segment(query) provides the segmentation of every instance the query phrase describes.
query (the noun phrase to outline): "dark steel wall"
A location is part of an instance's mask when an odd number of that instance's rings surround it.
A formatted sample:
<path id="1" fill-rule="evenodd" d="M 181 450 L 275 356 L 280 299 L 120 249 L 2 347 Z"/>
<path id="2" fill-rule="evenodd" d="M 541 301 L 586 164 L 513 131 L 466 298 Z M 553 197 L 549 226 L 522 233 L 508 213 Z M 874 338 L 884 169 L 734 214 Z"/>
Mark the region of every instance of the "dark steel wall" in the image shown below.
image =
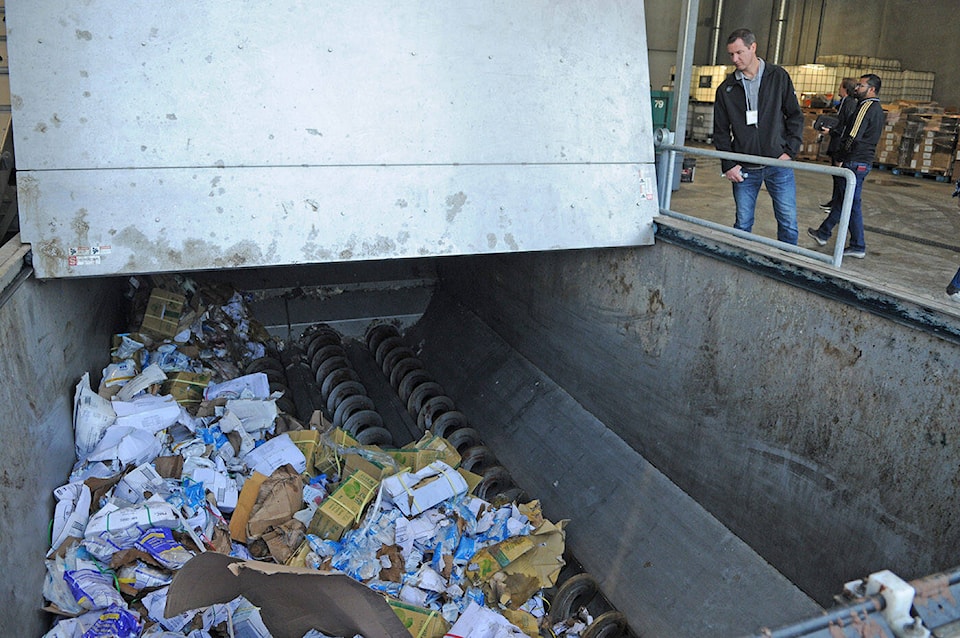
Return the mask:
<path id="1" fill-rule="evenodd" d="M 462 302 L 528 360 L 807 593 L 825 605 L 846 581 L 886 568 L 909 580 L 960 563 L 956 459 L 960 458 L 960 347 L 922 330 L 678 246 L 660 242 L 652 248 L 519 255 L 449 262 L 441 269 L 442 289 Z M 829 276 L 810 272 L 807 286 L 829 288 Z"/>

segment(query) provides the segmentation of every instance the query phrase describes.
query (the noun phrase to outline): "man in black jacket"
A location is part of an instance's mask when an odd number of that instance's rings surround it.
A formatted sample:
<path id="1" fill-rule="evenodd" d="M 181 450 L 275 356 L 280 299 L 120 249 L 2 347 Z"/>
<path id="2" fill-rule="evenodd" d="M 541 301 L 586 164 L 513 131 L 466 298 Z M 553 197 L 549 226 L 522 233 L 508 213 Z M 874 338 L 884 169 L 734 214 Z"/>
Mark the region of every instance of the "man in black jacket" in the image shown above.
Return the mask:
<path id="1" fill-rule="evenodd" d="M 859 101 L 857 110 L 849 122 L 840 142 L 840 148 L 836 157 L 842 160 L 842 166 L 852 171 L 857 179 L 851 209 L 849 224 L 849 245 L 844 249 L 843 255 L 863 259 L 866 253 L 861 202 L 862 187 L 865 179 L 871 170 L 876 150 L 885 122 L 885 115 L 878 97 L 881 85 L 881 78 L 874 74 L 867 74 L 862 76 L 854 89 Z M 807 232 L 821 247 L 826 244 L 840 219 L 842 201 L 835 200 L 830 213 L 817 229 L 809 228 Z"/>
<path id="2" fill-rule="evenodd" d="M 717 89 L 714 110 L 714 144 L 717 150 L 728 151 L 784 160 L 795 158 L 801 146 L 804 120 L 789 74 L 781 67 L 767 63 L 756 55 L 756 37 L 749 29 L 737 29 L 727 38 L 727 51 L 736 69 Z M 756 201 L 761 185 L 765 184 L 771 196 L 778 226 L 777 240 L 796 245 L 798 239 L 795 182 L 793 169 L 759 165 L 742 165 L 732 160 L 721 160 L 724 177 L 732 182 L 736 211 L 735 228 L 750 232 L 753 226 Z"/>
<path id="3" fill-rule="evenodd" d="M 832 128 L 824 128 L 823 132 L 828 134 L 830 138 L 826 154 L 831 158 L 833 166 L 841 166 L 842 161 L 836 158 L 847 123 L 852 120 L 853 115 L 856 111 L 858 102 L 855 92 L 857 81 L 853 78 L 843 78 L 838 91 L 841 99 L 837 108 L 837 125 Z M 833 188 L 830 201 L 819 205 L 825 213 L 829 213 L 832 208 L 834 201 L 842 201 L 846 181 L 840 176 L 833 176 Z"/>

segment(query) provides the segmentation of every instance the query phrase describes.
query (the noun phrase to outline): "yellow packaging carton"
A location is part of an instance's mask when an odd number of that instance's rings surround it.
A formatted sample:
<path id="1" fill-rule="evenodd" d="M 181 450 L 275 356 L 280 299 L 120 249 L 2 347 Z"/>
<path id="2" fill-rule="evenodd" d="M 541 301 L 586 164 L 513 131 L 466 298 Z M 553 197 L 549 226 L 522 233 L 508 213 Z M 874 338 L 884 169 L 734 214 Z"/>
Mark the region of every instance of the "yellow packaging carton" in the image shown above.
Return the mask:
<path id="1" fill-rule="evenodd" d="M 442 638 L 450 628 L 450 624 L 441 616 L 440 612 L 411 605 L 388 597 L 388 603 L 411 635 L 416 638 Z"/>
<path id="2" fill-rule="evenodd" d="M 334 490 L 321 504 L 315 513 L 307 532 L 328 540 L 339 541 L 345 532 L 355 526 L 360 520 L 366 506 L 376 495 L 380 482 L 361 471 L 355 471 Z"/>
<path id="3" fill-rule="evenodd" d="M 161 339 L 173 338 L 177 334 L 180 319 L 187 299 L 182 295 L 159 289 L 154 289 L 149 298 L 140 331 Z"/>

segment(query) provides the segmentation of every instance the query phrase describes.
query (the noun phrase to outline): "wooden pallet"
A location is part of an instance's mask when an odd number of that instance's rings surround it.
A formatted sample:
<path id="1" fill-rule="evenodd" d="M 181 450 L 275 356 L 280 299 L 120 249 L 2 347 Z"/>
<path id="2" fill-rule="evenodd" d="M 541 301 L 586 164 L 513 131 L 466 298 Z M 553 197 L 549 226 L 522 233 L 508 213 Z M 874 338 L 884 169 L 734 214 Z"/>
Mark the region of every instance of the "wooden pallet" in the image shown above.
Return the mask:
<path id="1" fill-rule="evenodd" d="M 935 179 L 936 181 L 943 182 L 951 181 L 951 175 L 943 171 L 925 170 L 905 169 L 900 167 L 896 167 L 891 170 L 894 175 L 898 175 L 911 176 L 919 178 Z"/>

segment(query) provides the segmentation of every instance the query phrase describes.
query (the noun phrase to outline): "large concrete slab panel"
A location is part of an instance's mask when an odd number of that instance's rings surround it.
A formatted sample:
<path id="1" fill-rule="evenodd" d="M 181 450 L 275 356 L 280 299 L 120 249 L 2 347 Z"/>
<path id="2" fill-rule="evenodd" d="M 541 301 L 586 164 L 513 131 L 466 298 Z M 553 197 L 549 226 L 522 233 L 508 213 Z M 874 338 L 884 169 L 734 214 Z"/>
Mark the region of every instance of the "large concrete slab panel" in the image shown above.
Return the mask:
<path id="1" fill-rule="evenodd" d="M 34 245 L 39 276 L 50 277 L 480 253 L 652 243 L 652 217 L 657 214 L 643 4 L 616 1 L 599 10 L 574 2 L 448 1 L 427 6 L 377 0 L 360 5 L 289 0 L 268 3 L 88 1 L 80 4 L 58 0 L 44 3 L 12 2 L 7 7 L 11 91 L 24 239 Z"/>

